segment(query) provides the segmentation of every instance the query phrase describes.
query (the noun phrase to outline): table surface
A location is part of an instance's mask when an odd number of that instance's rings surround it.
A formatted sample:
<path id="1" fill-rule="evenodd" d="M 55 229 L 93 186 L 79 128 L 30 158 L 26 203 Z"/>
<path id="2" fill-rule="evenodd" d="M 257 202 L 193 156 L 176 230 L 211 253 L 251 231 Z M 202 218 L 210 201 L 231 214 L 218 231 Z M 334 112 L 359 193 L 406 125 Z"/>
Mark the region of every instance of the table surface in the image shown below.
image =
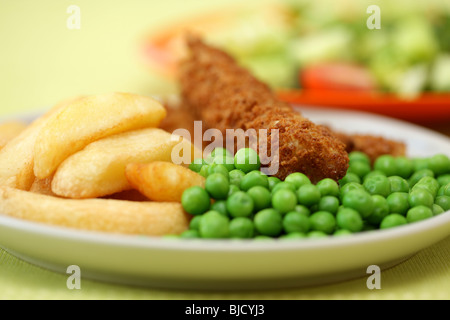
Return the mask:
<path id="1" fill-rule="evenodd" d="M 145 67 L 140 56 L 139 45 L 148 33 L 189 14 L 203 12 L 239 2 L 239 0 L 206 1 L 202 0 L 128 1 L 79 0 L 75 1 L 43 0 L 39 1 L 13 0 L 1 0 L 0 21 L 0 35 L 3 43 L 0 52 L 0 116 L 32 112 L 54 104 L 58 101 L 71 96 L 117 91 L 145 94 L 166 93 L 176 89 L 169 83 Z M 230 299 L 450 299 L 450 241 L 450 237 L 418 253 L 407 261 L 382 272 L 381 290 L 368 290 L 365 278 L 321 286 L 295 289 L 251 292 L 192 292 L 130 287 L 82 279 L 82 290 L 68 290 L 66 285 L 67 275 L 54 273 L 23 261 L 0 249 L 0 299 Z M 81 28 L 74 30 L 67 29 L 68 7 L 75 3 L 81 11 Z M 428 127 L 450 136 L 450 124 L 428 124 Z"/>

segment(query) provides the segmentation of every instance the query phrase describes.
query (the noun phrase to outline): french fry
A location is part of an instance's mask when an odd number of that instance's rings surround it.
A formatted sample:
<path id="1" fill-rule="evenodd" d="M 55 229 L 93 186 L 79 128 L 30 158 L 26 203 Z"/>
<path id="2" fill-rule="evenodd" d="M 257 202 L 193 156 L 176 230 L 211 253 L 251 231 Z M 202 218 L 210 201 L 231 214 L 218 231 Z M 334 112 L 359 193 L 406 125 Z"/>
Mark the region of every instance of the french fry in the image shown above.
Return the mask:
<path id="1" fill-rule="evenodd" d="M 128 201 L 142 202 L 146 201 L 150 201 L 146 196 L 142 195 L 139 191 L 132 189 L 128 190 L 127 190 L 117 193 L 103 197 L 103 199 L 110 199 Z"/>
<path id="2" fill-rule="evenodd" d="M 16 121 L 10 121 L 12 122 L 8 122 L 1 124 L 0 125 L 0 151 L 9 142 L 19 135 L 28 125 L 27 123 Z"/>
<path id="3" fill-rule="evenodd" d="M 188 188 L 194 186 L 205 186 L 205 178 L 197 173 L 185 167 L 166 162 L 158 161 L 146 164 L 140 163 L 135 163 L 129 164 L 126 168 L 126 176 L 131 186 L 139 191 L 153 201 L 170 202 L 181 202 L 181 198 L 184 191 Z"/>
<path id="4" fill-rule="evenodd" d="M 179 136 L 174 136 L 164 130 L 156 128 L 149 128 L 124 133 L 108 137 L 92 143 L 83 150 L 73 155 L 64 161 L 56 172 L 52 184 L 52 189 L 55 194 L 63 197 L 76 199 L 97 198 L 131 189 L 125 175 L 125 169 L 127 164 L 135 162 L 171 161 L 173 147 L 180 143 Z"/>
<path id="5" fill-rule="evenodd" d="M 57 198 L 6 187 L 0 187 L 0 213 L 21 219 L 53 225 L 77 229 L 123 234 L 155 236 L 161 236 L 169 234 L 179 234 L 188 229 L 190 216 L 183 211 L 181 204 L 176 203 L 144 202 L 136 202 L 116 200 L 97 199 L 79 200 Z"/>
<path id="6" fill-rule="evenodd" d="M 157 127 L 166 115 L 166 111 L 160 103 L 151 98 L 127 93 L 114 93 L 84 97 L 69 104 L 54 118 L 50 120 L 44 125 L 37 138 L 34 148 L 34 173 L 37 178 L 44 179 L 52 175 L 63 161 L 93 142 L 112 135 L 148 127 Z"/>
<path id="7" fill-rule="evenodd" d="M 80 98 L 81 97 L 74 97 L 76 98 L 67 99 L 60 102 L 42 116 L 34 121 L 17 136 L 8 143 L 4 148 L 0 150 L 0 185 L 3 185 L 24 190 L 29 190 L 35 179 L 33 170 L 34 160 L 34 147 L 40 130 L 68 104 Z"/>
<path id="8" fill-rule="evenodd" d="M 53 176 L 45 179 L 35 179 L 29 190 L 31 192 L 41 194 L 52 196 L 56 196 L 53 192 L 51 188 L 52 180 L 53 180 Z"/>

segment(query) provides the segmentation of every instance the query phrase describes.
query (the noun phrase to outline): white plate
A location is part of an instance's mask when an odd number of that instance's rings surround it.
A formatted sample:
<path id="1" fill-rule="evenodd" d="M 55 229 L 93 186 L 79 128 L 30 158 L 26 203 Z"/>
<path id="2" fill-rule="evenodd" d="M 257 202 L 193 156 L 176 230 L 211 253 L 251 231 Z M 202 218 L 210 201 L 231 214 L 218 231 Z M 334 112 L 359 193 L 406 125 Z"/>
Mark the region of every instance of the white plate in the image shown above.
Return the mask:
<path id="1" fill-rule="evenodd" d="M 289 241 L 186 240 L 164 239 L 85 232 L 56 227 L 0 216 L 0 245 L 8 251 L 25 260 L 46 268 L 64 273 L 70 265 L 79 265 L 83 277 L 126 284 L 182 289 L 239 290 L 278 288 L 329 283 L 367 275 L 367 268 L 371 265 L 387 268 L 407 259 L 416 253 L 450 235 L 450 211 L 420 222 L 391 229 L 366 232 L 346 237 Z M 363 113 L 317 110 L 302 108 L 302 113 L 317 123 L 325 123 L 345 132 L 356 132 L 382 135 L 386 137 L 403 140 L 407 143 L 410 156 L 426 156 L 438 153 L 450 154 L 450 139 L 426 129 L 395 120 Z"/>

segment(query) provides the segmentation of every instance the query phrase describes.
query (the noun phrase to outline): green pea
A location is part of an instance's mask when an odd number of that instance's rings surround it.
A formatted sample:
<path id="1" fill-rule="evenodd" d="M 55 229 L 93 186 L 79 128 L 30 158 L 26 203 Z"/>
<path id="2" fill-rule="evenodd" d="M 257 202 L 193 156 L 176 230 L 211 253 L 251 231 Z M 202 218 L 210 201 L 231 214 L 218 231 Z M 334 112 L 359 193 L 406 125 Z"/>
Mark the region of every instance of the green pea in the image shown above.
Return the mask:
<path id="1" fill-rule="evenodd" d="M 308 216 L 305 215 L 301 213 L 295 211 L 291 211 L 286 214 L 283 218 L 282 224 L 283 228 L 286 233 L 291 233 L 298 232 L 305 233 L 309 231 L 310 227 L 310 222 Z"/>
<path id="2" fill-rule="evenodd" d="M 428 169 L 421 169 L 421 170 L 414 172 L 412 176 L 411 176 L 409 180 L 409 184 L 411 188 L 422 178 L 427 176 L 435 178 L 434 177 L 434 172 Z"/>
<path id="3" fill-rule="evenodd" d="M 307 184 L 311 184 L 311 182 L 309 178 L 304 174 L 299 172 L 295 172 L 297 173 L 292 173 L 287 176 L 284 181 L 287 182 L 289 182 L 295 185 L 296 189 L 300 188 L 303 185 Z"/>
<path id="4" fill-rule="evenodd" d="M 450 173 L 450 160 L 446 155 L 442 154 L 437 154 L 428 159 L 429 163 L 429 169 L 433 171 L 435 175 L 440 175 Z"/>
<path id="5" fill-rule="evenodd" d="M 192 218 L 189 225 L 189 229 L 192 230 L 199 230 L 199 224 L 202 217 L 202 215 L 197 215 Z"/>
<path id="6" fill-rule="evenodd" d="M 216 211 L 207 211 L 202 217 L 199 224 L 199 233 L 202 238 L 227 238 L 229 235 L 229 219 Z"/>
<path id="7" fill-rule="evenodd" d="M 419 221 L 427 219 L 432 217 L 433 215 L 432 209 L 430 207 L 422 206 L 417 206 L 408 210 L 406 217 L 408 223 L 416 222 Z"/>
<path id="8" fill-rule="evenodd" d="M 243 177 L 245 176 L 245 173 L 243 171 L 236 169 L 233 170 L 229 172 L 229 180 L 230 184 L 235 185 L 239 187 Z"/>
<path id="9" fill-rule="evenodd" d="M 200 237 L 200 235 L 198 231 L 196 230 L 187 230 L 180 234 L 180 238 L 187 239 L 201 238 Z"/>
<path id="10" fill-rule="evenodd" d="M 318 210 L 321 211 L 327 211 L 331 213 L 336 214 L 340 205 L 340 202 L 338 198 L 334 196 L 325 196 L 321 198 L 318 205 Z"/>
<path id="11" fill-rule="evenodd" d="M 342 200 L 346 193 L 347 193 L 353 190 L 361 190 L 365 191 L 364 187 L 360 184 L 355 182 L 351 182 L 341 187 L 340 192 L 340 197 Z"/>
<path id="12" fill-rule="evenodd" d="M 190 169 L 195 172 L 199 173 L 202 167 L 202 166 L 206 164 L 206 162 L 205 160 L 201 158 L 196 158 L 198 159 L 194 159 L 194 161 L 189 165 L 189 169 Z"/>
<path id="13" fill-rule="evenodd" d="M 313 230 L 307 233 L 307 238 L 325 238 L 329 236 L 328 234 L 322 231 L 317 230 Z"/>
<path id="14" fill-rule="evenodd" d="M 248 191 L 251 188 L 255 186 L 261 186 L 267 188 L 269 187 L 268 181 L 268 177 L 260 172 L 261 171 L 252 171 L 248 173 L 242 178 L 240 185 L 240 189 L 244 191 Z"/>
<path id="15" fill-rule="evenodd" d="M 390 182 L 387 177 L 381 176 L 373 176 L 373 177 L 366 179 L 363 184 L 364 187 L 370 194 L 375 195 L 381 195 L 385 197 L 387 197 L 391 192 L 391 186 Z"/>
<path id="16" fill-rule="evenodd" d="M 206 178 L 208 175 L 208 173 L 210 165 L 208 164 L 204 164 L 201 168 L 199 172 L 199 174 Z"/>
<path id="17" fill-rule="evenodd" d="M 395 158 L 391 155 L 382 155 L 377 158 L 374 163 L 374 169 L 382 172 L 387 176 L 391 176 L 396 175 L 397 168 L 396 167 L 396 162 Z"/>
<path id="18" fill-rule="evenodd" d="M 254 186 L 247 191 L 247 194 L 252 198 L 254 205 L 254 210 L 259 211 L 266 208 L 270 207 L 271 203 L 271 193 L 267 188 L 260 186 Z"/>
<path id="19" fill-rule="evenodd" d="M 355 174 L 361 179 L 370 172 L 371 172 L 371 165 L 365 162 L 359 161 L 354 162 L 350 161 L 349 170 L 348 168 L 348 173 L 352 173 Z"/>
<path id="20" fill-rule="evenodd" d="M 443 195 L 450 196 L 450 183 L 449 183 L 445 185 L 440 187 L 438 191 L 437 196 L 441 196 Z"/>
<path id="21" fill-rule="evenodd" d="M 333 236 L 338 236 L 338 237 L 342 236 L 346 236 L 351 235 L 354 233 L 350 231 L 345 229 L 338 229 L 340 230 L 336 230 L 333 234 Z"/>
<path id="22" fill-rule="evenodd" d="M 403 215 L 407 215 L 406 214 L 410 207 L 409 202 L 409 194 L 404 192 L 395 192 L 391 194 L 386 198 L 389 208 L 389 212 L 392 213 L 398 213 Z"/>
<path id="23" fill-rule="evenodd" d="M 254 235 L 254 225 L 252 220 L 246 217 L 238 217 L 231 220 L 229 226 L 229 237 L 232 238 L 236 238 L 245 239 L 252 238 Z"/>
<path id="24" fill-rule="evenodd" d="M 229 172 L 235 169 L 234 160 L 234 158 L 235 157 L 218 155 L 219 156 L 215 156 L 213 160 L 213 164 L 220 164 L 224 166 L 227 170 Z"/>
<path id="25" fill-rule="evenodd" d="M 396 157 L 395 159 L 394 157 L 396 171 L 396 175 L 397 175 L 405 179 L 407 179 L 411 176 L 414 171 L 414 164 L 412 160 L 405 157 Z"/>
<path id="26" fill-rule="evenodd" d="M 352 190 L 345 194 L 342 200 L 342 204 L 347 208 L 351 208 L 359 212 L 363 218 L 367 218 L 372 213 L 374 209 L 374 205 L 373 200 L 370 194 L 365 191 L 361 190 Z"/>
<path id="27" fill-rule="evenodd" d="M 318 204 L 321 198 L 321 194 L 319 188 L 315 185 L 311 184 L 307 184 L 302 186 L 297 190 L 298 203 L 306 206 L 309 207 L 313 205 Z"/>
<path id="28" fill-rule="evenodd" d="M 316 185 L 319 190 L 321 194 L 321 196 L 332 196 L 339 197 L 340 193 L 339 186 L 337 182 L 329 178 L 325 178 L 325 179 L 320 180 Z"/>
<path id="29" fill-rule="evenodd" d="M 259 211 L 259 212 L 255 214 L 254 219 L 254 224 L 256 229 L 261 235 L 270 236 L 274 237 L 279 235 L 283 229 L 282 220 L 282 216 L 277 210 L 270 208 Z"/>
<path id="30" fill-rule="evenodd" d="M 281 180 L 279 178 L 271 176 L 272 177 L 268 177 L 269 189 L 271 192 L 277 184 L 281 182 Z"/>
<path id="31" fill-rule="evenodd" d="M 284 181 L 276 184 L 271 191 L 272 191 L 272 195 L 273 194 L 277 191 L 281 189 L 288 189 L 294 192 L 297 190 L 294 184 L 289 182 L 284 182 Z"/>
<path id="32" fill-rule="evenodd" d="M 386 177 L 386 174 L 378 170 L 374 170 L 370 172 L 365 176 L 364 175 L 363 182 L 368 179 L 374 176 L 382 176 Z"/>
<path id="33" fill-rule="evenodd" d="M 238 150 L 235 155 L 234 162 L 235 168 L 238 169 L 242 170 L 244 173 L 248 173 L 254 170 L 260 170 L 261 165 L 260 160 L 258 153 L 254 150 L 250 148 L 243 148 L 239 150 Z"/>
<path id="34" fill-rule="evenodd" d="M 339 184 L 341 187 L 347 184 L 352 182 L 361 183 L 361 178 L 357 175 L 356 174 L 351 172 L 347 172 L 345 176 L 341 179 L 339 180 Z"/>
<path id="35" fill-rule="evenodd" d="M 226 206 L 227 210 L 231 217 L 249 217 L 253 213 L 254 207 L 253 199 L 245 192 L 241 191 L 237 191 L 227 198 L 226 202 Z"/>
<path id="36" fill-rule="evenodd" d="M 294 211 L 298 212 L 308 217 L 311 213 L 310 209 L 303 205 L 296 205 Z"/>
<path id="37" fill-rule="evenodd" d="M 439 215 L 440 214 L 444 212 L 445 212 L 443 208 L 440 206 L 436 204 L 433 204 L 432 210 L 433 214 L 433 216 Z"/>
<path id="38" fill-rule="evenodd" d="M 422 178 L 413 186 L 414 187 L 410 190 L 413 191 L 419 189 L 424 189 L 430 192 L 435 198 L 437 194 L 439 189 L 439 184 L 436 179 L 433 178 L 428 176 L 426 176 Z"/>
<path id="39" fill-rule="evenodd" d="M 199 215 L 204 213 L 209 210 L 211 204 L 211 200 L 208 192 L 204 189 L 198 186 L 194 186 L 187 189 L 183 192 L 182 196 L 181 203 L 185 211 L 193 215 Z"/>
<path id="40" fill-rule="evenodd" d="M 296 194 L 292 191 L 287 189 L 282 189 L 275 192 L 272 197 L 272 207 L 277 210 L 281 213 L 283 214 L 292 211 L 294 211 L 297 204 L 297 198 Z"/>
<path id="41" fill-rule="evenodd" d="M 412 159 L 414 167 L 414 171 L 416 172 L 425 169 L 429 169 L 429 162 L 427 158 L 415 158 L 413 159 Z"/>
<path id="42" fill-rule="evenodd" d="M 388 181 L 389 179 L 391 193 L 398 192 L 404 192 L 408 193 L 410 190 L 409 184 L 407 180 L 399 176 L 392 176 L 388 177 Z"/>
<path id="43" fill-rule="evenodd" d="M 207 177 L 207 179 L 210 175 L 215 174 L 222 174 L 228 181 L 229 179 L 229 172 L 227 168 L 222 164 L 213 163 L 208 166 Z"/>
<path id="44" fill-rule="evenodd" d="M 229 197 L 233 194 L 239 191 L 241 191 L 239 187 L 233 184 L 230 184 L 229 188 L 228 197 Z"/>
<path id="45" fill-rule="evenodd" d="M 407 224 L 408 223 L 407 218 L 397 213 L 393 213 L 388 215 L 381 221 L 380 225 L 380 229 L 384 229 L 396 227 Z"/>
<path id="46" fill-rule="evenodd" d="M 385 217 L 390 213 L 390 208 L 387 199 L 382 196 L 378 195 L 372 195 L 372 199 L 374 204 L 374 208 L 372 213 L 366 218 L 369 223 L 373 225 L 379 225 L 384 218 Z"/>
<path id="47" fill-rule="evenodd" d="M 211 157 L 214 158 L 218 156 L 231 157 L 233 157 L 232 153 L 227 149 L 222 147 L 216 147 L 211 153 Z"/>
<path id="48" fill-rule="evenodd" d="M 426 206 L 430 208 L 431 208 L 434 202 L 434 198 L 432 194 L 426 190 L 424 189 L 418 189 L 411 191 L 408 198 L 409 204 L 411 208 L 418 206 Z"/>
<path id="49" fill-rule="evenodd" d="M 210 209 L 214 211 L 216 211 L 220 213 L 225 216 L 228 216 L 228 214 L 226 206 L 226 200 L 220 200 L 216 201 L 212 204 Z"/>
<path id="50" fill-rule="evenodd" d="M 349 158 L 350 162 L 363 162 L 369 164 L 371 163 L 370 159 L 368 155 L 360 151 L 353 151 L 349 153 Z"/>
<path id="51" fill-rule="evenodd" d="M 214 199 L 218 200 L 227 198 L 229 191 L 229 185 L 228 178 L 222 174 L 220 173 L 213 173 L 206 178 L 205 184 L 205 188 L 209 195 Z"/>
<path id="52" fill-rule="evenodd" d="M 440 186 L 444 186 L 450 183 L 450 174 L 444 174 L 439 176 L 438 175 L 437 180 Z"/>
<path id="53" fill-rule="evenodd" d="M 318 211 L 314 213 L 309 217 L 310 225 L 311 230 L 320 231 L 325 233 L 326 234 L 330 234 L 335 231 L 336 225 L 336 220 L 334 216 L 334 215 L 329 212 L 325 211 Z"/>
<path id="54" fill-rule="evenodd" d="M 360 214 L 356 210 L 349 208 L 343 208 L 337 212 L 336 219 L 337 226 L 342 229 L 345 229 L 352 232 L 358 232 L 362 230 L 363 225 L 363 221 Z"/>
<path id="55" fill-rule="evenodd" d="M 450 210 L 450 196 L 442 195 L 443 196 L 438 196 L 435 201 L 435 204 L 439 205 L 444 211 L 446 211 Z"/>

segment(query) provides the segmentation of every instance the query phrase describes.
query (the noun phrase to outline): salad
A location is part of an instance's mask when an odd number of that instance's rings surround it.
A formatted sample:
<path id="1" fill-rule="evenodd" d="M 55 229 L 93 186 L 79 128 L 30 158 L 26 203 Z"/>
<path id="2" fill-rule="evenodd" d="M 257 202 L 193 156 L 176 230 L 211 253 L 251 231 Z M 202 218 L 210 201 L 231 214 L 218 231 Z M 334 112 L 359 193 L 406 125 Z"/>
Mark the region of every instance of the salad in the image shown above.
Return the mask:
<path id="1" fill-rule="evenodd" d="M 277 9 L 264 14 L 257 10 L 243 12 L 238 16 L 233 17 L 231 27 L 206 35 L 209 41 L 224 48 L 263 81 L 277 88 L 341 89 L 388 92 L 402 97 L 415 97 L 424 92 L 450 92 L 450 2 L 443 0 L 412 1 L 400 0 L 393 1 L 385 0 L 376 1 L 379 11 L 380 29 L 369 29 L 366 21 L 373 15 L 366 9 L 373 4 L 366 1 L 332 0 L 311 1 L 307 0 L 284 0 L 278 4 Z"/>

